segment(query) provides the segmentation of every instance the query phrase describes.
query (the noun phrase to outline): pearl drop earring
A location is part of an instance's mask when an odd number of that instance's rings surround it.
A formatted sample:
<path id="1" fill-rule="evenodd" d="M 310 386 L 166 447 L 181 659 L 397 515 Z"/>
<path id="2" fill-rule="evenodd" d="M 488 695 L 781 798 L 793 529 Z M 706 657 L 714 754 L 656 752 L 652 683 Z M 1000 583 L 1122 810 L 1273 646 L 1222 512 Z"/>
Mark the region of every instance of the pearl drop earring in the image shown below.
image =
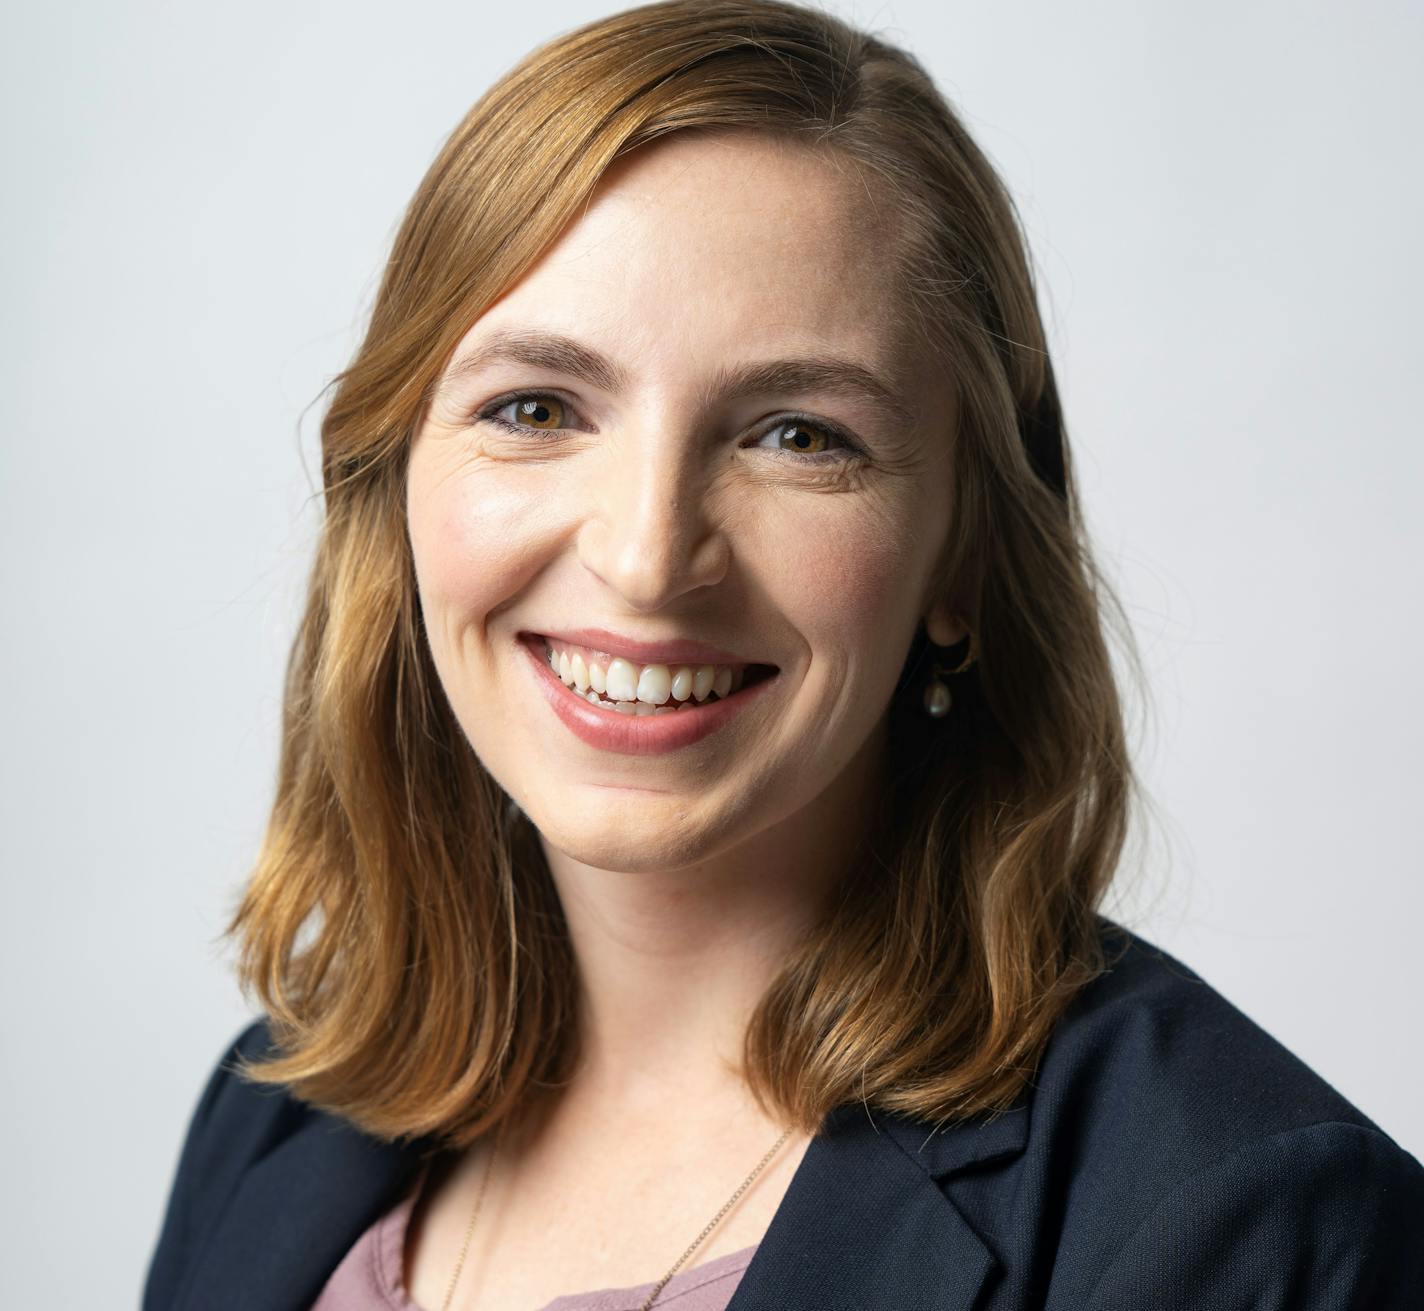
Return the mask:
<path id="1" fill-rule="evenodd" d="M 974 640 L 971 633 L 969 654 L 959 666 L 953 669 L 948 669 L 937 663 L 932 666 L 932 672 L 925 686 L 923 699 L 924 709 L 930 717 L 938 719 L 946 716 L 954 703 L 949 686 L 942 680 L 941 675 L 951 677 L 966 671 L 974 664 L 977 657 Z M 948 647 L 958 643 L 935 643 L 936 646 Z"/>

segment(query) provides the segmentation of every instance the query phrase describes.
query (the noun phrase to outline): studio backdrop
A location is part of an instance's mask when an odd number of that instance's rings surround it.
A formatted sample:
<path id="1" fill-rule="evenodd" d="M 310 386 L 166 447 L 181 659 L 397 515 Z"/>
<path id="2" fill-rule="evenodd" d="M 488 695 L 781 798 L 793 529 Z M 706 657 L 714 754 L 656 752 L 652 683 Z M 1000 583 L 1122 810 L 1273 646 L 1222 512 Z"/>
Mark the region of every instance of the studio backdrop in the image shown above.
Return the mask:
<path id="1" fill-rule="evenodd" d="M 185 1126 L 207 1071 L 249 1014 L 218 938 L 257 850 L 274 783 L 281 677 L 321 508 L 315 441 L 322 387 L 349 361 L 403 205 L 450 128 L 493 80 L 536 43 L 617 6 L 555 0 L 536 6 L 437 3 L 98 4 L 13 6 L 0 56 L 4 149 L 0 548 L 4 585 L 0 1106 L 4 1151 L 0 1305 L 91 1308 L 135 1304 Z M 1409 4 L 978 3 L 867 0 L 833 9 L 917 52 L 1007 179 L 1030 236 L 1089 531 L 1126 604 L 1151 677 L 1149 702 L 1131 707 L 1137 764 L 1153 800 L 1125 855 L 1107 912 L 1185 960 L 1417 1156 L 1424 1155 L 1424 1064 L 1417 1041 L 1424 898 L 1417 820 L 1419 784 L 1423 444 L 1416 400 L 1424 186 L 1416 164 L 1424 10 Z"/>

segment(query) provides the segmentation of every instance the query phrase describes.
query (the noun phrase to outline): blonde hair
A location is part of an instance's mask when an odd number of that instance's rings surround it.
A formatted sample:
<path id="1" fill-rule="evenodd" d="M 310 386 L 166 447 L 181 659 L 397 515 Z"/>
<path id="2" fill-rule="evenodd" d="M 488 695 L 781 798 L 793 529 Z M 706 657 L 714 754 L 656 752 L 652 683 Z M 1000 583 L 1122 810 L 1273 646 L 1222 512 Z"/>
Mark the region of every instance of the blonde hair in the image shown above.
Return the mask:
<path id="1" fill-rule="evenodd" d="M 576 975 L 562 910 L 536 835 L 471 750 L 444 697 L 423 632 L 404 514 L 405 458 L 440 373 L 469 326 L 531 266 L 581 208 L 612 161 L 671 131 L 733 129 L 784 134 L 873 173 L 914 237 L 905 246 L 906 311 L 956 379 L 959 425 L 952 439 L 955 514 L 935 581 L 973 630 L 979 661 L 956 681 L 953 713 L 934 722 L 919 707 L 927 638 L 917 635 L 889 710 L 892 773 L 854 875 L 763 998 L 745 1033 L 744 1077 L 763 1106 L 812 1133 L 830 1108 L 849 1099 L 942 1122 L 1006 1108 L 1029 1080 L 1059 1014 L 1105 964 L 1098 909 L 1119 860 L 1135 786 L 1103 623 L 1114 598 L 1089 556 L 1024 239 L 1006 188 L 915 57 L 822 11 L 771 0 L 666 0 L 589 23 L 535 50 L 482 96 L 446 141 L 406 209 L 359 352 L 337 379 L 321 432 L 325 517 L 287 673 L 277 793 L 256 866 L 226 932 L 240 940 L 239 979 L 266 1009 L 278 1054 L 245 1070 L 386 1139 L 429 1134 L 461 1147 L 567 1077 L 575 1056 Z"/>

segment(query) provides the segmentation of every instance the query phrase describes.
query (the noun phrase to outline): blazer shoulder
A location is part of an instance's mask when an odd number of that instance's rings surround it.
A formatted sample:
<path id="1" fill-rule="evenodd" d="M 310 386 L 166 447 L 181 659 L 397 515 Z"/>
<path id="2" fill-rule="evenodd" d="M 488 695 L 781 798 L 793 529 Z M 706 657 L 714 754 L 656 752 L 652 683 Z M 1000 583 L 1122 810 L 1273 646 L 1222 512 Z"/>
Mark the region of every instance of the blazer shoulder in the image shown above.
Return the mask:
<path id="1" fill-rule="evenodd" d="M 270 1150 L 308 1116 L 311 1110 L 281 1087 L 255 1083 L 243 1074 L 243 1065 L 275 1054 L 276 1049 L 266 1017 L 252 1021 L 231 1041 L 214 1068 L 193 1117 L 189 1135 L 203 1183 L 210 1188 L 234 1171 L 239 1172 Z"/>
<path id="2" fill-rule="evenodd" d="M 1152 1304 L 1182 1311 L 1207 1311 L 1225 1305 L 1287 1305 L 1305 1311 L 1364 1306 L 1381 1311 L 1412 1311 L 1424 1303 L 1424 1168 L 1380 1131 L 1354 1123 L 1326 1122 L 1300 1127 L 1252 1140 L 1178 1181 L 1144 1211 L 1097 1278 L 1089 1296 L 1075 1302 L 1094 1311 L 1136 1311 L 1150 1289 Z"/>
<path id="3" fill-rule="evenodd" d="M 243 1061 L 257 1061 L 272 1053 L 274 1046 L 266 1017 L 251 1022 L 229 1042 L 209 1074 L 189 1121 L 169 1192 L 158 1240 L 149 1262 L 143 1301 L 145 1310 L 176 1304 L 177 1282 L 236 1186 L 243 1173 L 297 1127 L 309 1111 L 282 1088 L 252 1083 L 240 1073 Z"/>
<path id="4" fill-rule="evenodd" d="M 1036 1115 L 1044 1087 L 1053 1095 L 1083 1098 L 1090 1113 L 1113 1121 L 1119 1131 L 1134 1121 L 1150 1127 L 1157 1140 L 1174 1131 L 1200 1148 L 1198 1165 L 1250 1140 L 1318 1123 L 1337 1122 L 1385 1132 L 1310 1066 L 1181 960 L 1121 925 L 1100 917 L 1109 966 L 1067 1008 L 1046 1049 L 1037 1080 Z"/>
<path id="5" fill-rule="evenodd" d="M 1061 1250 L 1075 1255 L 1057 1275 L 1073 1306 L 1086 1306 L 1089 1287 L 1099 1288 L 1103 1307 L 1131 1305 L 1130 1289 L 1170 1287 L 1144 1280 L 1151 1264 L 1171 1264 L 1152 1244 L 1173 1243 L 1181 1260 L 1261 1261 L 1271 1250 L 1300 1263 L 1340 1242 L 1353 1213 L 1375 1226 L 1380 1250 L 1394 1250 L 1423 1224 L 1424 1166 L 1308 1065 L 1181 960 L 1117 923 L 1101 920 L 1109 968 L 1081 992 L 1059 1020 L 1032 1082 L 1026 1165 L 1062 1192 Z M 1247 1252 L 1231 1254 L 1232 1233 L 1253 1233 L 1251 1217 L 1257 1210 L 1280 1221 L 1274 1235 Z M 1367 1288 L 1373 1275 L 1361 1267 L 1348 1275 Z"/>

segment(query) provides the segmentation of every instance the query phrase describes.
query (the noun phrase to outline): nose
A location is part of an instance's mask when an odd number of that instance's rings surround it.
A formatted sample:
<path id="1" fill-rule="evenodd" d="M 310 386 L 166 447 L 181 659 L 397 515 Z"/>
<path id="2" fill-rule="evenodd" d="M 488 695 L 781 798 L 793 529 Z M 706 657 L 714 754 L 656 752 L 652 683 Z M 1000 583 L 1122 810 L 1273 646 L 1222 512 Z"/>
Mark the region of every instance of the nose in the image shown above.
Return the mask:
<path id="1" fill-rule="evenodd" d="M 709 507 L 709 475 L 687 441 L 659 440 L 655 433 L 644 440 L 608 444 L 596 472 L 586 463 L 588 514 L 578 537 L 581 562 L 621 598 L 631 612 L 650 613 L 667 608 L 683 595 L 715 584 L 725 576 L 731 550 L 718 516 Z"/>

